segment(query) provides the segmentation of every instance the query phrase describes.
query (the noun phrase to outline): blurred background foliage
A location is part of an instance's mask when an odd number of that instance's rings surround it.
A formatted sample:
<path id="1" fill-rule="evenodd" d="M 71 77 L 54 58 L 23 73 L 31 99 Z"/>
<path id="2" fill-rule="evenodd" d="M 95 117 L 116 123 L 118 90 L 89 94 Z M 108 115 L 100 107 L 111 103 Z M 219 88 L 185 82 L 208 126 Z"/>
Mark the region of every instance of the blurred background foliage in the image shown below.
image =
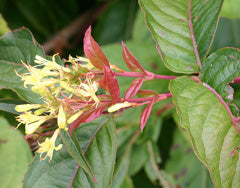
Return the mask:
<path id="1" fill-rule="evenodd" d="M 22 27 L 28 28 L 48 56 L 58 52 L 62 58 L 67 58 L 70 53 L 72 56 L 83 55 L 82 42 L 85 30 L 92 24 L 94 38 L 100 45 L 112 64 L 117 64 L 120 68 L 127 69 L 121 56 L 122 50 L 120 42 L 123 41 L 142 64 L 144 68 L 155 73 L 169 75 L 174 75 L 163 64 L 157 51 L 153 40 L 145 25 L 143 16 L 136 0 L 90 0 L 86 1 L 80 0 L 34 0 L 0 0 L 0 35 Z M 130 109 L 116 119 L 118 143 L 117 163 L 112 187 L 125 188 L 147 188 L 161 187 L 164 181 L 183 187 L 213 187 L 207 170 L 194 155 L 185 132 L 177 125 L 179 121 L 169 100 L 155 105 L 149 122 L 143 133 L 139 134 L 139 121 L 142 108 Z M 7 182 L 0 185 L 2 188 L 21 187 L 21 181 L 32 157 L 29 147 L 25 143 L 19 131 L 15 132 L 10 128 L 18 126 L 12 113 L 15 105 L 23 102 L 15 92 L 6 88 L 1 88 L 0 93 L 0 170 L 1 174 L 0 182 Z M 240 21 L 239 0 L 229 0 L 225 3 L 210 53 L 226 46 L 240 47 Z M 146 89 L 152 89 L 160 93 L 168 91 L 168 81 L 150 81 L 142 86 Z M 121 89 L 121 95 L 125 92 L 132 78 L 118 78 Z M 18 165 L 19 173 L 12 173 L 13 165 Z M 13 139 L 20 139 L 19 146 L 15 145 Z M 235 86 L 237 90 L 236 95 L 240 96 L 239 87 Z M 24 126 L 18 128 L 24 135 Z M 7 164 L 7 159 L 15 162 Z M 14 105 L 9 105 L 9 99 Z M 10 182 L 11 178 L 17 181 Z M 130 145 L 133 138 L 134 144 Z M 11 155 L 14 159 L 7 158 Z M 12 148 L 6 152 L 6 148 Z M 20 166 L 19 160 L 23 161 Z M 0 50 L 0 61 L 2 59 Z"/>

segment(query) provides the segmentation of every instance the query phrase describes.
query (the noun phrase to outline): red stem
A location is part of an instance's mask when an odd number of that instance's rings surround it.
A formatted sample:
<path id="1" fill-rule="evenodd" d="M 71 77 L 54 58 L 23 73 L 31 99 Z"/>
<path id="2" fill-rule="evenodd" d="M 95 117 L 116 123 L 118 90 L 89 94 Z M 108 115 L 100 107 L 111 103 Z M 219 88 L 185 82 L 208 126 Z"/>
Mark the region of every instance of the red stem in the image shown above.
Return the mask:
<path id="1" fill-rule="evenodd" d="M 177 78 L 177 76 L 173 76 L 159 75 L 146 71 L 148 73 L 147 75 L 142 72 L 131 72 L 125 71 L 123 72 L 114 72 L 115 76 L 130 77 L 147 77 L 153 79 L 158 79 L 171 80 Z"/>
<path id="2" fill-rule="evenodd" d="M 125 100 L 125 101 L 139 103 L 148 101 L 150 102 L 154 96 L 150 97 L 140 98 L 126 99 Z M 158 94 L 158 96 L 156 102 L 158 102 L 166 99 L 172 97 L 172 94 L 170 92 L 166 92 L 168 93 Z"/>

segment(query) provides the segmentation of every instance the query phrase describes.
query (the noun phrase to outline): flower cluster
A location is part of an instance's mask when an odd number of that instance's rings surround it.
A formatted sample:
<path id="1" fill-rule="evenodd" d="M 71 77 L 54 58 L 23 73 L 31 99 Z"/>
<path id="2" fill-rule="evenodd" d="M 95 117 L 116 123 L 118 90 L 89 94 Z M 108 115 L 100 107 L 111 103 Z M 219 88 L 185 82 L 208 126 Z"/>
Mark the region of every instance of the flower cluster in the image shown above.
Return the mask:
<path id="1" fill-rule="evenodd" d="M 41 153 L 47 152 L 46 159 L 47 155 L 51 159 L 54 148 L 56 150 L 61 149 L 61 145 L 55 147 L 55 143 L 57 136 L 60 132 L 61 129 L 68 130 L 67 124 L 70 124 L 79 117 L 86 107 L 98 106 L 99 99 L 95 94 L 99 87 L 98 82 L 92 80 L 92 75 L 88 68 L 92 67 L 88 59 L 84 58 L 71 58 L 67 61 L 71 64 L 67 68 L 56 63 L 54 55 L 51 61 L 38 56 L 36 56 L 35 62 L 38 66 L 33 66 L 23 63 L 30 73 L 20 74 L 26 88 L 30 84 L 32 91 L 40 95 L 43 102 L 43 104 L 29 104 L 17 105 L 15 109 L 19 112 L 25 112 L 16 117 L 20 124 L 25 124 L 25 130 L 26 134 L 33 134 L 39 127 L 41 125 L 51 119 L 57 118 L 58 127 L 55 131 L 51 139 L 47 138 L 44 143 L 38 145 L 41 147 L 37 151 Z M 94 103 L 87 103 L 90 101 L 94 101 Z"/>
<path id="2" fill-rule="evenodd" d="M 59 134 L 61 134 L 61 130 L 69 131 L 70 135 L 81 123 L 85 123 L 93 120 L 99 117 L 104 111 L 109 113 L 125 109 L 131 107 L 136 107 L 140 105 L 148 104 L 143 113 L 141 119 L 141 129 L 142 131 L 149 116 L 154 103 L 165 99 L 171 97 L 171 93 L 161 94 L 151 91 L 140 90 L 144 81 L 155 78 L 160 79 L 173 79 L 171 78 L 164 78 L 167 76 L 156 75 L 145 70 L 143 68 L 137 60 L 128 50 L 123 43 L 123 56 L 126 63 L 130 69 L 138 72 L 130 72 L 124 71 L 115 65 L 110 64 L 98 45 L 91 35 L 91 28 L 89 28 L 85 34 L 84 41 L 84 52 L 87 58 L 79 57 L 75 58 L 69 57 L 63 66 L 57 62 L 54 55 L 51 60 L 38 56 L 35 57 L 35 67 L 22 62 L 29 72 L 19 75 L 24 82 L 25 87 L 30 86 L 32 91 L 40 95 L 43 102 L 42 104 L 31 104 L 17 105 L 15 110 L 22 113 L 16 118 L 21 124 L 25 124 L 25 131 L 27 135 L 32 134 L 38 130 L 40 126 L 46 123 L 52 119 L 57 119 L 57 126 L 51 138 L 46 138 L 44 142 L 39 144 L 39 149 L 36 151 L 40 153 L 40 160 L 44 159 L 48 157 L 52 159 L 54 149 L 57 151 L 63 147 L 60 143 L 57 147 L 55 143 Z M 116 76 L 138 77 L 133 82 L 126 92 L 123 99 L 120 96 L 120 90 Z M 138 93 L 147 96 L 146 98 L 132 98 Z M 103 89 L 103 93 L 98 92 Z M 44 157 L 41 156 L 46 153 Z"/>
<path id="3" fill-rule="evenodd" d="M 51 119 L 56 118 L 58 127 L 51 138 L 47 138 L 44 142 L 39 144 L 40 148 L 36 151 L 42 154 L 48 152 L 47 153 L 43 159 L 47 157 L 52 158 L 53 151 L 61 149 L 62 145 L 56 147 L 55 144 L 56 139 L 59 134 L 61 129 L 68 131 L 68 126 L 75 122 L 79 117 L 83 118 L 81 122 L 77 121 L 77 126 L 75 125 L 74 129 L 81 123 L 95 119 L 102 113 L 104 109 L 110 106 L 109 112 L 113 112 L 125 107 L 133 106 L 134 103 L 123 102 L 123 104 L 119 103 L 113 105 L 111 97 L 105 94 L 101 95 L 95 95 L 99 88 L 99 82 L 101 81 L 97 70 L 88 59 L 80 57 L 74 58 L 70 57 L 68 61 L 65 61 L 71 64 L 66 67 L 57 64 L 54 55 L 51 61 L 37 55 L 35 59 L 36 66 L 32 66 L 28 64 L 22 63 L 28 69 L 28 73 L 19 75 L 24 82 L 24 86 L 26 87 L 30 85 L 32 91 L 40 95 L 43 102 L 43 104 L 29 104 L 17 105 L 15 108 L 17 112 L 23 112 L 16 118 L 20 123 L 18 124 L 25 124 L 25 130 L 26 134 L 33 134 L 39 127 L 41 125 Z"/>

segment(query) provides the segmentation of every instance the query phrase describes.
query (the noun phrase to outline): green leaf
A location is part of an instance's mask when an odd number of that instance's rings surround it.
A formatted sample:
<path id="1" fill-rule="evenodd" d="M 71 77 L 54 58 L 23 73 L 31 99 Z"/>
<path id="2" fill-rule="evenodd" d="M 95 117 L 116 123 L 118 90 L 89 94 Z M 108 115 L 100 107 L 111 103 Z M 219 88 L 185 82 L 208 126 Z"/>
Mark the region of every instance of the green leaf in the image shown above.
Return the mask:
<path id="1" fill-rule="evenodd" d="M 9 31 L 11 29 L 9 29 L 7 24 L 2 15 L 1 13 L 0 15 L 0 36 Z"/>
<path id="2" fill-rule="evenodd" d="M 95 136 L 92 140 L 86 151 L 85 156 L 91 167 L 94 175 L 95 175 L 97 183 L 96 184 L 93 180 L 89 178 L 83 170 L 79 168 L 73 181 L 72 187 L 81 188 L 92 188 L 96 187 L 97 188 L 101 188 L 110 187 L 110 186 L 112 182 L 112 177 L 114 169 L 116 154 L 116 132 L 115 128 L 114 119 L 113 118 L 109 118 L 109 120 L 105 122 L 103 127 L 97 132 Z M 81 143 L 81 140 L 78 141 Z"/>
<path id="3" fill-rule="evenodd" d="M 187 131 L 184 132 L 183 136 L 180 131 L 176 130 L 174 133 L 173 140 L 173 144 L 170 151 L 170 156 L 167 161 L 166 164 L 165 169 L 168 173 L 173 175 L 174 178 L 177 185 L 187 188 L 198 187 L 212 188 L 213 186 L 207 168 L 198 160 L 196 156 L 195 156 L 190 144 L 184 137 L 184 136 L 188 136 Z"/>
<path id="4" fill-rule="evenodd" d="M 13 32 L 9 32 L 0 38 L 0 72 L 1 76 L 0 81 L 0 88 L 8 88 L 13 90 L 19 94 L 23 99 L 34 103 L 38 103 L 40 96 L 32 92 L 29 88 L 25 88 L 21 79 L 14 71 L 15 70 L 20 74 L 26 72 L 26 68 L 22 65 L 21 60 L 26 63 L 29 62 L 29 64 L 34 65 L 34 60 L 36 55 L 44 56 L 43 50 L 37 43 L 33 37 L 29 30 L 24 28 Z"/>
<path id="5" fill-rule="evenodd" d="M 76 133 L 73 133 L 72 138 L 70 136 L 68 132 L 64 130 L 61 130 L 60 135 L 63 142 L 70 155 L 71 155 L 82 169 L 89 175 L 94 179 L 95 179 L 94 175 L 83 153 L 79 142 L 77 138 L 77 137 Z"/>
<path id="6" fill-rule="evenodd" d="M 85 154 L 86 159 L 89 163 L 93 172 L 98 183 L 97 184 L 92 180 L 90 176 L 86 174 L 68 152 L 65 146 L 63 146 L 62 151 L 54 152 L 53 157 L 50 163 L 46 160 L 40 161 L 38 153 L 32 163 L 25 177 L 24 182 L 24 188 L 53 187 L 64 188 L 69 187 L 71 183 L 73 183 L 72 187 L 84 188 L 91 187 L 104 187 L 110 184 L 113 172 L 113 165 L 115 160 L 116 154 L 116 138 L 115 127 L 114 122 L 112 117 L 108 116 L 102 116 L 94 121 L 87 123 L 83 124 L 77 129 L 75 131 L 82 149 Z M 63 142 L 58 137 L 56 144 L 57 145 Z"/>
<path id="7" fill-rule="evenodd" d="M 29 164 L 32 158 L 31 150 L 30 149 L 26 141 L 23 139 L 23 135 L 17 130 L 12 129 L 9 125 L 7 121 L 2 117 L 0 117 L 0 171 L 1 177 L 0 175 L 1 188 L 21 188 L 22 186 L 22 180 Z"/>
<path id="8" fill-rule="evenodd" d="M 239 7 L 240 1 L 238 0 L 228 0 L 224 2 L 224 4 L 221 16 L 226 17 L 231 19 L 235 19 L 240 18 L 240 14 Z"/>
<path id="9" fill-rule="evenodd" d="M 180 117 L 182 126 L 187 129 L 190 135 L 195 153 L 202 162 L 206 165 L 210 172 L 213 182 L 216 187 L 231 187 L 236 188 L 240 186 L 240 182 L 239 175 L 240 171 L 239 164 L 238 153 L 235 149 L 240 145 L 240 137 L 235 126 L 232 125 L 232 120 L 230 115 L 224 106 L 215 95 L 204 86 L 187 77 L 180 77 L 170 82 L 170 90 L 173 95 L 173 101 L 177 107 L 177 111 Z M 231 157 L 233 150 L 237 153 Z"/>
<path id="10" fill-rule="evenodd" d="M 227 91 L 228 88 L 226 87 L 228 83 L 232 82 L 234 78 L 240 76 L 240 51 L 239 49 L 231 48 L 224 48 L 217 51 L 209 56 L 204 63 L 203 68 L 200 75 L 200 80 L 205 83 L 209 85 L 214 89 L 222 96 L 224 100 L 228 101 L 232 99 L 233 95 L 233 91 Z"/>
<path id="11" fill-rule="evenodd" d="M 146 21 L 149 28 L 158 45 L 162 58 L 166 66 L 171 70 L 175 72 L 185 73 L 189 74 L 199 72 L 199 67 L 201 67 L 201 62 L 207 54 L 210 45 L 213 38 L 223 1 L 224 0 L 210 0 L 206 1 L 198 0 L 186 0 L 182 1 L 178 0 L 169 1 L 161 0 L 157 1 L 151 0 L 140 0 L 140 4 L 145 14 Z"/>

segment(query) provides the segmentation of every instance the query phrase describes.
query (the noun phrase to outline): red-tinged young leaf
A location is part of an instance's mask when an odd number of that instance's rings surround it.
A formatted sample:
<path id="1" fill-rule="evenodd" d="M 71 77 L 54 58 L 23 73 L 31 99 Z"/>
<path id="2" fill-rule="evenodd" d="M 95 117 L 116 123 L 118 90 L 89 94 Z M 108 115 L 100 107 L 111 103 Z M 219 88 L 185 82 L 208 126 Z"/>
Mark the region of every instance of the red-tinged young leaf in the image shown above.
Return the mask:
<path id="1" fill-rule="evenodd" d="M 101 116 L 101 115 L 105 109 L 109 107 L 111 105 L 110 101 L 109 103 L 100 103 L 97 108 L 92 107 L 88 110 L 87 110 L 80 115 L 73 123 L 69 124 L 69 130 L 70 136 L 71 136 L 74 130 L 79 127 L 81 123 L 87 123 L 96 119 Z"/>
<path id="2" fill-rule="evenodd" d="M 155 101 L 155 97 L 153 97 L 149 105 L 144 109 L 142 113 L 140 123 L 141 121 L 141 130 L 142 132 L 150 115 L 153 105 Z"/>
<path id="3" fill-rule="evenodd" d="M 107 81 L 107 75 L 104 71 L 104 74 L 102 78 L 100 79 L 99 83 L 102 88 L 106 91 L 109 91 Z"/>
<path id="4" fill-rule="evenodd" d="M 122 41 L 123 51 L 122 53 L 124 60 L 129 68 L 130 69 L 133 71 L 141 72 L 145 72 L 143 73 L 147 74 L 142 66 L 136 58 L 129 50 L 123 42 Z"/>
<path id="5" fill-rule="evenodd" d="M 97 43 L 93 38 L 91 35 L 91 25 L 87 30 L 84 37 L 84 52 L 86 56 L 96 68 L 100 69 L 104 69 L 103 68 L 104 63 L 106 66 L 110 67 L 109 61 L 108 60 L 104 54 L 100 47 Z"/>
<path id="6" fill-rule="evenodd" d="M 120 91 L 118 82 L 113 72 L 110 68 L 110 67 L 104 65 L 104 75 L 102 79 L 101 79 L 99 83 L 102 88 L 110 93 L 113 103 L 114 104 L 118 102 L 120 102 L 121 98 L 120 100 Z"/>
<path id="7" fill-rule="evenodd" d="M 138 78 L 134 80 L 131 85 L 127 90 L 125 94 L 124 99 L 129 99 L 134 97 L 137 93 L 141 87 L 143 83 L 143 78 Z"/>

